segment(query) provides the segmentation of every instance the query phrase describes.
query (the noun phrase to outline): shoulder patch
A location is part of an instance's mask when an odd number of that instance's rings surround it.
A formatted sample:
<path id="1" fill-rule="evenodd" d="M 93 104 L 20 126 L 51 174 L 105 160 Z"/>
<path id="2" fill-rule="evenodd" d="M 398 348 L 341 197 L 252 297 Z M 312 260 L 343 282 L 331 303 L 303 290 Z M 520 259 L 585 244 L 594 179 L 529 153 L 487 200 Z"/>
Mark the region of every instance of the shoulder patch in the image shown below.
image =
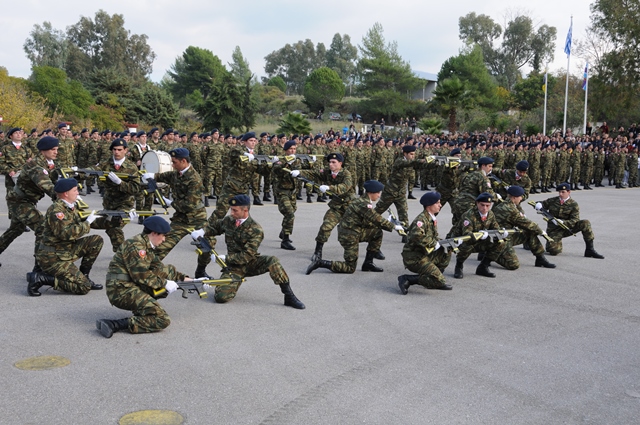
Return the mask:
<path id="1" fill-rule="evenodd" d="M 320 171 L 318 172 L 323 173 L 324 171 L 324 169 L 320 169 Z"/>
<path id="2" fill-rule="evenodd" d="M 370 210 L 371 209 L 374 207 L 370 204 L 367 204 L 367 206 Z"/>
<path id="3" fill-rule="evenodd" d="M 425 224 L 421 221 L 417 221 L 416 224 L 417 227 L 420 228 Z"/>
<path id="4" fill-rule="evenodd" d="M 491 187 L 491 184 L 488 180 L 486 184 L 487 184 L 487 187 Z"/>
<path id="5" fill-rule="evenodd" d="M 58 212 L 57 214 L 56 212 L 56 217 L 60 220 L 62 220 L 64 218 L 65 214 L 62 212 Z"/>
<path id="6" fill-rule="evenodd" d="M 141 258 L 145 258 L 146 256 L 146 251 L 144 250 L 139 250 L 139 252 L 138 253 Z"/>
<path id="7" fill-rule="evenodd" d="M 464 220 L 463 224 L 465 227 L 469 225 L 470 224 L 469 220 Z"/>
<path id="8" fill-rule="evenodd" d="M 46 175 L 48 175 L 49 174 L 47 170 L 46 169 L 42 169 L 43 173 Z"/>

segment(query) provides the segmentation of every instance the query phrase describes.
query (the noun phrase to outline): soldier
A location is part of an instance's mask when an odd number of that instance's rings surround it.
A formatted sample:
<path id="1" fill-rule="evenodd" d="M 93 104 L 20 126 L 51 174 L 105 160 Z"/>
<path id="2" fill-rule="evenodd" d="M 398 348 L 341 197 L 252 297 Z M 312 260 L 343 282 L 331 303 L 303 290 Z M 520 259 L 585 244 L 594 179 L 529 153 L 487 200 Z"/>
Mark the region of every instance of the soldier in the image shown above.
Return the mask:
<path id="1" fill-rule="evenodd" d="M 101 290 L 103 286 L 90 280 L 89 273 L 103 246 L 102 236 L 96 235 L 83 236 L 90 232 L 90 226 L 98 217 L 94 211 L 83 221 L 75 208 L 75 203 L 78 196 L 78 182 L 72 178 L 58 180 L 54 187 L 57 197 L 45 214 L 42 240 L 37 249 L 36 259 L 42 270 L 28 273 L 28 295 L 33 296 L 41 296 L 39 289 L 43 286 L 51 286 L 60 291 L 82 295 L 86 294 L 91 290 Z M 79 268 L 73 263 L 81 258 L 82 260 Z"/>
<path id="2" fill-rule="evenodd" d="M 362 271 L 383 272 L 382 268 L 377 267 L 372 261 L 380 250 L 383 236 L 382 231 L 404 230 L 401 225 L 395 225 L 383 218 L 374 208 L 373 204 L 379 200 L 384 186 L 381 182 L 370 180 L 364 183 L 365 192 L 363 196 L 352 201 L 347 208 L 338 226 L 338 239 L 344 250 L 344 261 L 330 261 L 319 258 L 312 261 L 305 274 L 309 275 L 314 270 L 321 268 L 326 268 L 336 273 L 354 273 L 356 269 L 360 242 L 368 242 L 365 260 L 362 266 Z"/>
<path id="3" fill-rule="evenodd" d="M 169 151 L 171 157 L 173 170 L 162 173 L 144 173 L 143 180 L 153 178 L 158 182 L 163 182 L 169 185 L 174 197 L 173 201 L 165 199 L 168 205 L 172 205 L 175 211 L 171 219 L 171 229 L 166 235 L 165 240 L 155 253 L 159 260 L 164 259 L 175 246 L 193 229 L 199 229 L 205 226 L 207 218 L 206 210 L 203 204 L 202 195 L 203 191 L 201 177 L 190 165 L 189 151 L 183 147 Z M 195 278 L 206 277 L 205 267 L 211 260 L 210 255 L 202 254 L 198 256 L 198 264 L 195 274 Z"/>
<path id="4" fill-rule="evenodd" d="M 171 229 L 170 225 L 162 218 L 158 216 L 147 217 L 143 222 L 143 232 L 125 241 L 115 254 L 109 265 L 106 281 L 106 292 L 110 302 L 114 307 L 134 312 L 132 317 L 117 320 L 103 319 L 97 320 L 96 327 L 105 338 L 110 338 L 114 332 L 127 330 L 131 333 L 140 333 L 157 332 L 169 326 L 170 320 L 168 315 L 158 302 L 157 298 L 163 298 L 177 290 L 176 280 L 192 281 L 183 274 L 177 271 L 173 265 L 164 265 L 156 254 L 156 250 L 165 240 L 165 236 Z"/>
<path id="5" fill-rule="evenodd" d="M 5 176 L 5 183 L 6 193 L 5 198 L 8 204 L 10 194 L 13 190 L 14 186 L 23 166 L 32 155 L 28 148 L 22 141 L 24 135 L 21 128 L 12 128 L 7 132 L 8 142 L 0 148 L 0 173 Z"/>
<path id="6" fill-rule="evenodd" d="M 627 157 L 628 181 L 628 187 L 633 188 L 638 186 L 637 182 L 638 178 L 638 152 L 637 154 L 638 147 L 635 145 L 631 145 L 628 150 L 629 150 Z"/>
<path id="7" fill-rule="evenodd" d="M 476 232 L 484 233 L 479 241 L 466 241 L 461 245 L 456 257 L 456 263 L 454 273 L 454 278 L 463 279 L 463 265 L 465 260 L 469 257 L 472 252 L 484 252 L 484 257 L 476 270 L 477 275 L 494 278 L 495 274 L 489 271 L 489 266 L 491 261 L 495 261 L 502 253 L 502 244 L 492 243 L 486 230 L 500 230 L 499 224 L 491 210 L 494 195 L 487 192 L 483 192 L 477 196 L 474 207 L 466 211 L 452 228 L 446 238 L 471 235 Z"/>
<path id="8" fill-rule="evenodd" d="M 493 166 L 493 159 L 489 157 L 482 157 L 478 159 L 478 170 L 467 174 L 462 178 L 460 185 L 459 196 L 452 202 L 452 212 L 453 216 L 452 221 L 453 224 L 457 223 L 462 215 L 477 203 L 476 199 L 482 193 L 489 193 L 493 200 L 494 194 L 488 175 L 492 172 Z M 499 195 L 496 198 L 501 199 Z"/>
<path id="9" fill-rule="evenodd" d="M 547 242 L 546 247 L 546 251 L 551 255 L 555 256 L 562 252 L 562 239 L 582 231 L 582 233 L 586 246 L 584 257 L 603 259 L 605 258 L 594 250 L 594 242 L 595 236 L 592 230 L 589 220 L 580 220 L 578 203 L 571 198 L 571 185 L 568 183 L 562 183 L 557 186 L 558 196 L 547 199 L 541 202 L 536 203 L 535 207 L 538 210 L 543 208 L 556 218 L 547 223 L 547 232 L 554 242 Z M 563 224 L 571 230 L 564 230 L 559 224 Z"/>
<path id="10" fill-rule="evenodd" d="M 541 173 L 541 193 L 550 193 L 550 187 L 552 183 L 553 171 L 555 168 L 554 160 L 555 160 L 554 144 L 547 142 L 547 143 L 542 150 L 541 155 L 540 163 Z"/>
<path id="11" fill-rule="evenodd" d="M 519 260 L 513 247 L 522 244 L 526 243 L 536 258 L 535 267 L 555 268 L 556 266 L 548 261 L 544 255 L 544 249 L 537 236 L 547 234 L 536 223 L 526 218 L 525 214 L 520 204 L 524 198 L 525 192 L 523 188 L 519 186 L 514 185 L 507 188 L 507 198 L 502 202 L 493 207 L 492 210 L 501 228 L 510 229 L 519 228 L 522 233 L 516 234 L 512 234 L 507 241 L 507 245 L 501 255 L 495 261 L 508 270 L 515 270 L 519 268 Z"/>
<path id="12" fill-rule="evenodd" d="M 512 186 L 521 186 L 524 190 L 524 199 L 527 199 L 532 185 L 531 179 L 528 177 L 527 173 L 529 169 L 529 163 L 525 160 L 517 162 L 515 169 L 505 170 L 498 171 L 494 173 L 501 179 L 504 184 L 498 188 L 497 193 L 500 194 L 502 198 L 506 198 L 507 194 L 506 187 L 503 185 Z"/>
<path id="13" fill-rule="evenodd" d="M 332 193 L 332 198 L 328 205 L 329 208 L 323 217 L 323 221 L 316 237 L 316 246 L 312 257 L 312 261 L 318 258 L 322 258 L 323 245 L 327 242 L 333 229 L 337 226 L 350 202 L 355 198 L 355 189 L 353 180 L 349 171 L 342 169 L 343 156 L 339 153 L 331 153 L 325 157 L 328 161 L 329 165 L 329 169 L 314 170 L 292 170 L 291 174 L 294 178 L 301 175 L 308 179 L 312 180 L 320 185 L 320 192 L 324 194 L 327 191 Z"/>
<path id="14" fill-rule="evenodd" d="M 203 183 L 208 199 L 214 199 L 220 195 L 223 181 L 222 180 L 222 159 L 225 152 L 225 147 L 220 141 L 220 134 L 218 129 L 213 129 L 205 142 L 203 149 L 203 169 L 204 167 Z M 213 188 L 213 195 L 210 194 Z"/>
<path id="15" fill-rule="evenodd" d="M 536 194 L 539 193 L 536 188 L 539 186 L 541 178 L 541 153 L 540 142 L 535 142 L 531 144 L 531 149 L 528 154 L 528 158 L 530 175 L 530 179 L 532 183 L 530 193 Z"/>
<path id="16" fill-rule="evenodd" d="M 441 196 L 438 192 L 428 192 L 421 196 L 420 202 L 425 209 L 415 218 L 409 227 L 408 234 L 408 241 L 404 246 L 402 252 L 403 263 L 405 268 L 418 275 L 402 275 L 398 277 L 398 284 L 402 294 L 407 295 L 409 286 L 417 284 L 429 289 L 451 290 L 452 286 L 446 283 L 443 273 L 450 261 L 451 254 L 447 249 L 440 246 L 438 242 L 439 238 L 437 228 L 437 222 L 436 218 L 441 208 L 440 200 Z M 433 249 L 429 254 L 426 249 Z"/>
<path id="17" fill-rule="evenodd" d="M 200 237 L 210 238 L 224 234 L 228 253 L 219 257 L 227 266 L 223 271 L 221 278 L 234 278 L 239 282 L 215 287 L 215 298 L 216 303 L 225 303 L 231 301 L 235 297 L 244 277 L 249 276 L 257 276 L 268 272 L 273 282 L 280 287 L 284 297 L 284 305 L 297 309 L 304 309 L 305 305 L 297 298 L 291 289 L 288 275 L 280 263 L 277 257 L 260 255 L 258 250 L 264 237 L 263 229 L 249 214 L 251 201 L 247 195 L 235 195 L 229 201 L 229 215 L 221 219 L 212 214 L 205 229 L 201 228 L 191 233 L 192 238 L 196 240 Z M 211 245 L 215 246 L 215 237 Z"/>
<path id="18" fill-rule="evenodd" d="M 441 205 L 440 208 L 448 202 L 453 202 L 456 198 L 458 194 L 458 189 L 462 177 L 465 171 L 459 166 L 461 162 L 450 162 L 448 166 L 442 166 L 441 177 L 436 189 L 436 190 L 441 196 L 439 201 Z M 454 148 L 449 153 L 449 157 L 461 158 L 461 150 L 458 148 Z"/>
<path id="19" fill-rule="evenodd" d="M 592 190 L 592 187 L 590 185 L 593 178 L 594 170 L 594 165 L 595 157 L 593 151 L 593 146 L 591 143 L 587 143 L 582 153 L 581 158 L 581 179 L 584 189 L 588 190 Z"/>
<path id="20" fill-rule="evenodd" d="M 142 158 L 146 152 L 152 150 L 151 146 L 147 142 L 147 134 L 143 131 L 137 132 L 138 142 L 130 149 L 130 158 L 139 170 L 141 168 Z M 143 190 L 139 190 L 135 198 L 136 209 L 148 211 L 153 208 L 154 194 L 152 193 L 145 195 Z M 139 217 L 138 224 L 142 224 L 144 219 L 143 217 Z"/>
<path id="21" fill-rule="evenodd" d="M 604 146 L 596 146 L 594 153 L 594 183 L 595 187 L 605 187 L 602 183 L 604 176 L 605 166 L 605 162 L 606 156 Z"/>
<path id="22" fill-rule="evenodd" d="M 569 163 L 571 168 L 571 175 L 570 180 L 574 190 L 582 190 L 578 185 L 580 178 L 582 147 L 580 143 L 576 143 L 571 154 Z"/>
<path id="23" fill-rule="evenodd" d="M 75 150 L 75 141 L 74 141 L 66 123 L 60 123 L 58 126 L 59 140 L 58 159 L 57 159 L 59 167 L 71 167 L 75 165 L 75 157 L 76 159 Z"/>

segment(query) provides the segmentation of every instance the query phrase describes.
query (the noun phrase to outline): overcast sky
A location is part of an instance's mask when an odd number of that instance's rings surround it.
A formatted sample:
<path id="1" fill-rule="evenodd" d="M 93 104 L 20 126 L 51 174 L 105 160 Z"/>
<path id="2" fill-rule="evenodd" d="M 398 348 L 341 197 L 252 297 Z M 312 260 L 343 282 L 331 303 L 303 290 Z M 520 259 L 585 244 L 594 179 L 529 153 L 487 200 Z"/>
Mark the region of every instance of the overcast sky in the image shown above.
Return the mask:
<path id="1" fill-rule="evenodd" d="M 22 0 L 2 9 L 0 13 L 1 34 L 0 65 L 6 67 L 10 75 L 27 78 L 30 74 L 30 64 L 23 50 L 23 45 L 34 25 L 49 21 L 55 29 L 64 30 L 84 16 L 93 18 L 100 8 L 111 14 L 123 14 L 126 28 L 135 34 L 147 34 L 149 44 L 157 56 L 153 66 L 152 81 L 159 81 L 180 54 L 190 45 L 209 49 L 226 64 L 230 62 L 233 49 L 239 45 L 254 74 L 264 76 L 264 56 L 288 44 L 309 38 L 315 44 L 322 42 L 328 49 L 335 33 L 349 34 L 354 45 L 361 44 L 362 38 L 375 22 L 382 23 L 386 41 L 397 41 L 400 54 L 416 70 L 437 74 L 443 62 L 458 53 L 463 44 L 458 36 L 458 18 L 470 12 L 489 15 L 504 27 L 505 17 L 516 11 L 531 16 L 535 22 L 557 27 L 557 38 L 554 61 L 550 66 L 550 71 L 566 69 L 567 57 L 562 51 L 573 14 L 573 40 L 583 37 L 590 18 L 589 2 L 582 0 L 515 0 L 505 1 L 491 0 L 479 1 L 465 0 L 434 2 L 419 0 L 392 1 L 364 0 L 338 1 L 334 0 L 308 1 L 276 0 L 262 1 L 235 0 L 231 1 L 168 0 L 96 0 L 92 1 L 64 0 L 54 2 L 39 0 Z M 584 61 L 572 56 L 571 73 L 582 75 Z"/>

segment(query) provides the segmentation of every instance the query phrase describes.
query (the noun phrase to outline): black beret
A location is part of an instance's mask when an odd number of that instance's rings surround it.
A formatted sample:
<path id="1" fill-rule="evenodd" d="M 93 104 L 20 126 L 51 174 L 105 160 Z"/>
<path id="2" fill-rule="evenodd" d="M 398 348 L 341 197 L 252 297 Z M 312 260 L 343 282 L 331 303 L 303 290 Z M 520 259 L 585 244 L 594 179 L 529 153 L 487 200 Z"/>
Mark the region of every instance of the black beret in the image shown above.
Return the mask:
<path id="1" fill-rule="evenodd" d="M 243 142 L 248 140 L 252 138 L 256 138 L 256 136 L 254 132 L 248 132 L 243 135 L 242 140 Z"/>
<path id="2" fill-rule="evenodd" d="M 30 135 L 31 134 L 37 132 L 37 130 L 38 129 L 35 128 L 31 129 Z"/>
<path id="3" fill-rule="evenodd" d="M 420 199 L 420 203 L 424 206 L 430 206 L 434 204 L 440 200 L 442 195 L 438 192 L 428 192 L 424 194 L 423 194 L 421 198 Z"/>
<path id="4" fill-rule="evenodd" d="M 487 192 L 484 192 L 477 196 L 478 197 L 474 200 L 477 202 L 493 202 L 492 196 L 491 194 Z"/>
<path id="5" fill-rule="evenodd" d="M 285 136 L 285 134 L 283 133 L 280 134 L 276 137 L 280 138 L 284 138 Z"/>
<path id="6" fill-rule="evenodd" d="M 260 135 L 260 138 L 262 138 L 268 135 L 267 134 L 266 132 L 262 132 Z"/>
<path id="7" fill-rule="evenodd" d="M 493 164 L 494 162 L 494 160 L 492 158 L 488 157 L 482 157 L 478 159 L 478 165 L 484 165 Z"/>
<path id="8" fill-rule="evenodd" d="M 95 129 L 93 129 L 90 134 L 93 135 L 95 133 L 100 133 L 99 130 Z"/>
<path id="9" fill-rule="evenodd" d="M 67 124 L 65 123 L 59 123 L 57 127 L 58 129 L 63 128 L 67 128 Z"/>
<path id="10" fill-rule="evenodd" d="M 13 133 L 23 130 L 21 128 L 17 127 L 13 128 L 11 128 L 7 133 L 7 137 L 11 137 Z"/>
<path id="11" fill-rule="evenodd" d="M 527 171 L 529 167 L 529 165 L 528 161 L 524 160 L 520 160 L 516 165 L 516 169 L 520 171 Z"/>
<path id="12" fill-rule="evenodd" d="M 293 140 L 289 140 L 284 144 L 283 148 L 285 151 L 289 149 L 293 146 L 296 146 L 296 142 Z"/>
<path id="13" fill-rule="evenodd" d="M 169 153 L 172 158 L 179 158 L 177 159 L 189 158 L 189 150 L 185 148 L 178 148 L 171 150 Z"/>
<path id="14" fill-rule="evenodd" d="M 54 187 L 54 191 L 57 193 L 63 193 L 68 191 L 75 187 L 77 187 L 78 183 L 76 179 L 74 178 L 62 178 L 64 179 L 59 179 L 56 183 Z"/>
<path id="15" fill-rule="evenodd" d="M 323 136 L 321 135 L 318 135 L 314 136 L 313 140 L 316 141 L 314 140 L 322 139 Z"/>
<path id="16" fill-rule="evenodd" d="M 559 191 L 565 190 L 570 192 L 571 188 L 570 184 L 565 182 L 566 183 L 562 183 L 558 185 L 557 184 L 556 190 Z"/>
<path id="17" fill-rule="evenodd" d="M 81 133 L 84 133 L 90 131 L 86 128 L 83 128 L 81 131 Z"/>
<path id="18" fill-rule="evenodd" d="M 525 192 L 523 188 L 519 186 L 515 185 L 513 185 L 508 187 L 506 191 L 509 195 L 517 197 L 522 196 L 523 196 Z"/>
<path id="19" fill-rule="evenodd" d="M 127 148 L 127 143 L 124 139 L 120 138 L 117 138 L 112 141 L 112 142 L 109 149 L 111 150 L 115 147 L 119 147 L 120 146 L 126 148 Z"/>
<path id="20" fill-rule="evenodd" d="M 156 127 L 153 128 L 148 132 L 152 134 L 153 133 L 157 131 L 158 131 L 160 130 Z"/>
<path id="21" fill-rule="evenodd" d="M 166 220 L 159 216 L 151 216 L 144 219 L 143 223 L 144 227 L 153 232 L 161 234 L 167 234 L 170 230 L 170 224 Z"/>
<path id="22" fill-rule="evenodd" d="M 461 150 L 460 148 L 456 148 L 452 150 L 451 150 L 449 154 L 449 156 L 453 156 L 459 154 L 461 154 Z"/>
<path id="23" fill-rule="evenodd" d="M 232 206 L 249 206 L 251 202 L 249 196 L 245 195 L 236 195 L 229 200 L 229 205 Z"/>
<path id="24" fill-rule="evenodd" d="M 216 128 L 213 129 L 209 132 L 212 134 L 219 133 L 219 130 Z"/>
<path id="25" fill-rule="evenodd" d="M 342 163 L 344 162 L 344 158 L 342 154 L 338 153 L 332 153 L 328 155 L 327 158 L 328 161 L 333 159 L 338 161 Z"/>
<path id="26" fill-rule="evenodd" d="M 407 145 L 402 148 L 403 153 L 408 153 L 417 151 L 416 150 L 416 146 L 411 145 Z"/>
<path id="27" fill-rule="evenodd" d="M 376 193 L 380 192 L 384 189 L 384 185 L 378 181 L 376 180 L 369 180 L 365 182 L 364 183 L 364 189 L 369 193 Z"/>
<path id="28" fill-rule="evenodd" d="M 191 133 L 189 137 L 191 138 L 195 135 L 198 135 L 198 133 L 194 131 L 194 132 Z"/>
<path id="29" fill-rule="evenodd" d="M 137 138 L 138 137 L 142 137 L 140 136 L 146 135 L 146 132 L 144 131 L 140 131 L 136 133 Z"/>
<path id="30" fill-rule="evenodd" d="M 304 142 L 306 140 L 308 139 L 311 139 L 311 137 L 312 136 L 306 135 L 302 138 Z"/>
<path id="31" fill-rule="evenodd" d="M 49 150 L 59 146 L 59 141 L 57 138 L 50 136 L 45 136 L 38 141 L 37 145 L 37 149 L 40 151 Z"/>

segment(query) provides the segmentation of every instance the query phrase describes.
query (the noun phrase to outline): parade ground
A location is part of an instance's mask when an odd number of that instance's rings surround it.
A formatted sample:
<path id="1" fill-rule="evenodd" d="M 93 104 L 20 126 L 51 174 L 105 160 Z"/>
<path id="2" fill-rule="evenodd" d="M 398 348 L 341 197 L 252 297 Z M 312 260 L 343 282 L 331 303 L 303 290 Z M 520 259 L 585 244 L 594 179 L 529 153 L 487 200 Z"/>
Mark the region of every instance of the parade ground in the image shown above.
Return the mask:
<path id="1" fill-rule="evenodd" d="M 585 245 L 580 235 L 564 239 L 564 253 L 549 259 L 557 269 L 535 268 L 535 256 L 518 246 L 521 269 L 511 272 L 493 264 L 494 279 L 475 276 L 476 254 L 465 263 L 465 279 L 453 279 L 454 258 L 444 274 L 453 291 L 428 290 L 418 286 L 410 286 L 408 295 L 400 295 L 396 277 L 407 272 L 402 266 L 400 235 L 385 232 L 382 248 L 387 260 L 375 261 L 385 272 L 360 272 L 366 244 L 361 244 L 356 274 L 334 274 L 323 268 L 305 276 L 326 204 L 299 202 L 292 241 L 297 251 L 280 250 L 280 214 L 273 202 L 251 208 L 251 214 L 266 232 L 260 253 L 279 257 L 290 277 L 292 290 L 306 305 L 305 311 L 285 307 L 280 289 L 265 275 L 248 278 L 233 301 L 223 305 L 213 302 L 213 289 L 205 300 L 194 294 L 183 300 L 179 291 L 160 301 L 172 319 L 169 327 L 160 333 L 134 335 L 120 331 L 107 340 L 95 329 L 96 318 L 119 319 L 131 314 L 111 306 L 103 289 L 80 297 L 42 288 L 42 297 L 28 297 L 25 275 L 33 266 L 34 232 L 22 234 L 0 257 L 0 373 L 1 379 L 0 424 L 392 424 L 637 424 L 640 416 L 640 292 L 638 272 L 640 189 L 617 190 L 610 187 L 571 192 L 580 206 L 581 218 L 590 220 L 596 236 L 595 248 L 605 259 L 584 258 Z M 196 252 L 187 237 L 164 260 L 191 275 L 196 267 Z M 102 284 L 113 252 L 105 231 L 93 230 L 105 238 L 104 248 L 90 276 Z M 336 229 L 324 249 L 324 259 L 343 259 Z M 447 204 L 437 218 L 441 239 L 450 229 L 451 213 Z M 0 231 L 9 226 L 5 201 L 0 204 Z M 84 197 L 92 209 L 101 209 L 101 198 L 95 194 Z M 543 219 L 525 202 L 526 215 L 543 226 Z M 127 238 L 141 231 L 143 226 L 131 223 L 124 228 Z M 409 201 L 411 220 L 422 210 L 417 199 Z M 220 268 L 213 262 L 206 271 L 219 278 Z M 226 253 L 223 237 L 215 246 L 220 254 Z M 38 204 L 43 213 L 51 203 L 47 197 Z M 541 200 L 555 194 L 537 194 L 530 199 Z"/>

